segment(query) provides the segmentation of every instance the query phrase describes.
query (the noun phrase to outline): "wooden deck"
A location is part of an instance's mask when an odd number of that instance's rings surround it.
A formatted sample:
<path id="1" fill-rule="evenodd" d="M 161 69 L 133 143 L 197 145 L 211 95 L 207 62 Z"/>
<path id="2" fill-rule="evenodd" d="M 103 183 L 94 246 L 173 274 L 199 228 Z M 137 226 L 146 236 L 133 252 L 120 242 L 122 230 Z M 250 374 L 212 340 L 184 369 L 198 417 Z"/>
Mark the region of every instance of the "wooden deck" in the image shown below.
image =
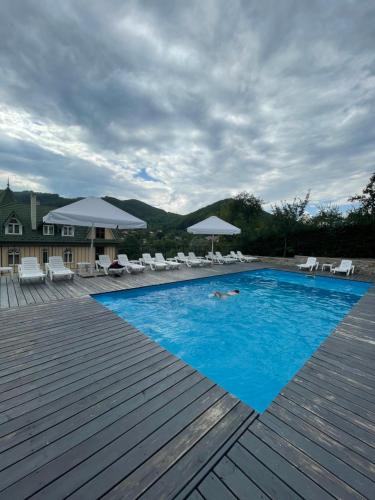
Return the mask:
<path id="1" fill-rule="evenodd" d="M 243 270 L 256 267 L 236 265 L 129 276 L 119 278 L 77 279 L 74 284 L 65 283 L 41 285 L 30 286 L 30 295 L 7 280 L 2 282 L 4 308 L 0 313 L 0 499 L 38 498 L 55 499 L 70 497 L 79 499 L 112 498 L 189 498 L 193 499 L 270 498 L 375 498 L 375 293 L 373 288 L 364 296 L 265 412 L 259 416 L 250 408 L 184 363 L 87 295 L 93 293 Z"/>

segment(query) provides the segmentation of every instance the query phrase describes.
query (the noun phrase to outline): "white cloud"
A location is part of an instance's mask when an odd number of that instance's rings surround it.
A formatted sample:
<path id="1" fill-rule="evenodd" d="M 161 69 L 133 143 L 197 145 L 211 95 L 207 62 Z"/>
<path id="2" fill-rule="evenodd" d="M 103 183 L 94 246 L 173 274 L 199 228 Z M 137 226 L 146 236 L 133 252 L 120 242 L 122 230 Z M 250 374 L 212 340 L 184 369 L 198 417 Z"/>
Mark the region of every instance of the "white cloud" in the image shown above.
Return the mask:
<path id="1" fill-rule="evenodd" d="M 21 9 L 13 2 L 5 0 L 0 21 L 0 66 L 3 76 L 0 98 L 0 182 L 10 174 L 14 187 L 51 190 L 66 195 L 110 195 L 125 198 L 134 197 L 171 211 L 185 213 L 243 190 L 249 190 L 264 199 L 268 206 L 280 200 L 303 196 L 310 187 L 314 204 L 327 200 L 342 204 L 365 185 L 375 163 L 373 118 L 375 102 L 374 6 L 333 0 L 329 11 L 324 2 L 304 3 L 296 10 L 294 2 L 232 2 L 230 9 L 225 1 L 177 3 L 92 2 L 90 9 L 82 10 L 76 2 L 67 0 L 62 6 L 35 3 Z"/>

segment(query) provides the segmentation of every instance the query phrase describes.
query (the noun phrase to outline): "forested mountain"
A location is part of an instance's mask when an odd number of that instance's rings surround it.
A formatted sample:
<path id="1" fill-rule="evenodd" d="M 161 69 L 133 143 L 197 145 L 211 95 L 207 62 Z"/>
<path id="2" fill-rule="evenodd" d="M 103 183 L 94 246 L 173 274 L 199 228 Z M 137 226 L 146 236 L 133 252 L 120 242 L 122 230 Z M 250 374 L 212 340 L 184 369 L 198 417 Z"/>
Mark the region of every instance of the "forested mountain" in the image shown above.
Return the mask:
<path id="1" fill-rule="evenodd" d="M 236 223 L 236 219 L 238 219 L 238 213 L 234 204 L 234 200 L 230 198 L 221 200 L 201 208 L 186 215 L 182 215 L 166 211 L 135 199 L 123 200 L 111 197 L 104 197 L 103 199 L 116 206 L 147 222 L 150 229 L 177 230 L 184 230 L 189 226 L 212 215 L 216 215 L 232 223 Z M 81 198 L 66 198 L 62 197 L 57 194 L 43 193 L 36 193 L 38 201 L 43 205 L 53 208 L 57 208 L 76 201 Z M 18 202 L 28 203 L 30 199 L 30 191 L 22 191 L 13 193 Z M 263 214 L 270 216 L 267 212 L 263 212 Z"/>

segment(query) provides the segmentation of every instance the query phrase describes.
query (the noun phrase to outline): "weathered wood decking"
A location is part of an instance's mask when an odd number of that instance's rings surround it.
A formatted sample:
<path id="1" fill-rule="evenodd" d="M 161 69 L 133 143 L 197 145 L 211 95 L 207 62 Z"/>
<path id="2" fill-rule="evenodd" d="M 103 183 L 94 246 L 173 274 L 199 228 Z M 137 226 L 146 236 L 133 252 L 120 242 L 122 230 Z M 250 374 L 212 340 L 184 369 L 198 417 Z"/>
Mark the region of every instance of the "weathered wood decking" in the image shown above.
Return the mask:
<path id="1" fill-rule="evenodd" d="M 244 498 L 374 498 L 375 454 L 375 295 L 374 288 L 363 298 L 263 414 L 259 417 L 248 407 L 86 295 L 90 293 L 216 274 L 247 269 L 254 266 L 217 266 L 208 270 L 200 269 L 115 278 L 79 279 L 73 284 L 56 284 L 43 293 L 39 289 L 44 285 L 35 285 L 29 292 L 35 303 L 11 310 L 7 285 L 8 304 L 0 314 L 0 499 L 36 498 L 57 499 L 70 496 L 77 499 L 112 498 L 193 498 L 197 499 Z M 17 304 L 22 296 L 13 284 Z"/>

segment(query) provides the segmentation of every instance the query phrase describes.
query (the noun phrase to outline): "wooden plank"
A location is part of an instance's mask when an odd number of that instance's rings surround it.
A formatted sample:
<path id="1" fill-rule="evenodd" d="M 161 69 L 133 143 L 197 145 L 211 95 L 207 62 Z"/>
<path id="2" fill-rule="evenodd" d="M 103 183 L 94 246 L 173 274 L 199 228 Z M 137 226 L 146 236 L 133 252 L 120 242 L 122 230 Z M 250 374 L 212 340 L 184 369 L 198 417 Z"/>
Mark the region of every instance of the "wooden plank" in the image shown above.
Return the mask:
<path id="1" fill-rule="evenodd" d="M 320 431 L 316 426 L 312 425 L 305 420 L 300 418 L 293 413 L 274 403 L 265 417 L 267 419 L 269 415 L 287 425 L 287 432 L 291 432 L 288 427 L 296 431 L 295 435 L 299 434 L 316 444 L 334 456 L 362 474 L 368 477 L 370 481 L 374 476 L 374 472 L 375 468 L 373 463 L 362 456 L 356 453 L 352 447 L 349 448 L 337 440 L 329 436 L 327 432 Z M 274 429 L 273 425 L 269 425 L 270 428 Z M 352 445 L 352 440 L 347 444 Z M 318 451 L 318 447 L 313 449 Z M 343 438 L 345 441 L 345 434 Z"/>
<path id="2" fill-rule="evenodd" d="M 209 383 L 196 374 L 192 374 L 176 384 L 166 392 L 148 401 L 137 408 L 136 404 L 142 403 L 140 394 L 133 408 L 128 402 L 124 414 L 109 426 L 105 421 L 102 428 L 97 429 L 98 419 L 95 419 L 93 426 L 87 428 L 87 435 L 92 435 L 93 439 L 87 439 L 86 434 L 82 429 L 77 429 L 74 433 L 70 433 L 69 440 L 54 443 L 41 453 L 33 455 L 33 461 L 27 461 L 22 467 L 18 463 L 11 477 L 9 474 L 3 479 L 0 472 L 1 483 L 5 485 L 4 495 L 15 494 L 26 497 L 44 487 L 39 493 L 40 498 L 51 498 L 51 492 L 60 498 L 74 491 L 104 468 L 106 464 L 114 462 L 117 456 L 125 453 L 170 418 L 178 414 L 184 407 L 189 406 L 196 399 L 205 394 L 210 387 Z M 99 489 L 103 489 L 103 483 Z"/>
<path id="3" fill-rule="evenodd" d="M 294 383 L 299 385 L 305 389 L 308 389 L 331 402 L 335 402 L 340 406 L 351 411 L 359 416 L 366 418 L 370 422 L 375 422 L 375 415 L 372 411 L 372 408 L 368 409 L 369 403 L 360 398 L 356 398 L 356 396 L 352 394 L 331 386 L 328 382 L 322 383 L 316 380 L 312 382 L 313 379 L 305 377 L 301 377 L 298 375 L 293 380 Z"/>
<path id="4" fill-rule="evenodd" d="M 293 393 L 297 399 L 302 398 L 309 406 L 309 408 L 313 408 L 316 412 L 320 413 L 324 412 L 325 416 L 329 412 L 343 421 L 347 421 L 352 427 L 352 432 L 359 433 L 371 446 L 375 441 L 375 425 L 361 416 L 333 401 L 321 397 L 313 392 L 308 390 L 299 384 L 295 384 L 293 382 L 288 385 L 286 389 L 281 391 L 281 394 L 287 397 L 292 398 Z"/>
<path id="5" fill-rule="evenodd" d="M 231 437 L 244 423 L 249 424 L 249 418 L 253 413 L 250 408 L 242 404 L 238 404 L 232 399 L 227 400 L 227 412 L 220 415 L 216 408 L 215 413 L 212 418 L 208 419 L 211 409 L 191 424 L 178 436 L 172 440 L 149 460 L 134 472 L 125 482 L 125 491 L 128 491 L 129 484 L 134 483 L 136 476 L 146 474 L 148 467 L 152 470 L 156 479 L 146 492 L 147 482 L 151 482 L 151 477 L 147 473 L 147 479 L 138 481 L 137 489 L 142 488 L 143 492 L 142 497 L 151 499 L 156 498 L 176 498 L 183 488 L 190 484 L 193 479 L 198 482 L 200 474 L 207 472 L 217 460 L 218 453 L 223 454 L 227 442 Z M 121 490 L 121 484 L 115 488 Z"/>
<path id="6" fill-rule="evenodd" d="M 336 458 L 333 454 L 326 451 L 326 450 L 309 439 L 302 434 L 292 429 L 282 421 L 276 418 L 268 412 L 262 416 L 261 421 L 265 425 L 279 436 L 288 441 L 291 445 L 300 450 L 316 462 L 332 473 L 335 477 L 343 483 L 345 483 L 361 495 L 369 498 L 373 489 L 374 484 L 363 475 L 359 473 L 354 469 L 341 460 Z"/>
<path id="7" fill-rule="evenodd" d="M 197 493 L 196 489 L 189 497 L 188 496 L 189 500 L 193 500 L 197 497 L 193 496 L 201 493 L 200 498 L 205 499 L 219 499 L 236 500 L 236 497 L 232 493 L 220 480 L 212 471 L 202 482 L 199 486 Z M 199 495 L 197 499 L 199 500 Z"/>
<path id="8" fill-rule="evenodd" d="M 145 341 L 141 335 L 129 336 L 121 332 L 115 336 L 109 335 L 105 343 L 102 339 L 93 346 L 92 345 L 82 351 L 78 350 L 71 352 L 66 356 L 62 358 L 59 355 L 55 360 L 46 361 L 41 363 L 38 361 L 34 364 L 30 363 L 30 366 L 16 371 L 12 370 L 12 373 L 3 374 L 0 379 L 0 390 L 4 392 L 28 383 L 29 382 L 35 382 L 40 379 L 74 366 L 80 365 L 87 362 L 92 359 L 101 359 L 103 355 L 125 347 Z M 110 333 L 111 329 L 106 331 Z"/>
<path id="9" fill-rule="evenodd" d="M 349 449 L 353 450 L 375 464 L 375 448 L 367 444 L 368 433 L 363 433 L 351 423 L 320 407 L 306 403 L 298 399 L 293 398 L 293 394 L 289 390 L 287 398 L 280 395 L 270 409 L 271 413 L 277 404 L 292 413 L 343 444 Z"/>
<path id="10" fill-rule="evenodd" d="M 231 490 L 236 497 L 240 499 L 265 499 L 266 497 L 263 491 L 256 486 L 238 467 L 225 456 L 214 469 L 214 472 L 227 488 Z"/>
<path id="11" fill-rule="evenodd" d="M 0 280 L 0 308 L 9 308 L 8 290 L 7 283 L 7 278 L 1 275 Z"/>
<path id="12" fill-rule="evenodd" d="M 143 375 L 151 376 L 155 370 L 161 370 L 168 366 L 172 365 L 177 366 L 178 361 L 172 356 L 167 353 L 162 351 L 153 356 L 149 356 L 144 359 L 140 359 L 135 362 L 125 366 L 119 366 L 116 371 L 100 378 L 96 378 L 93 382 L 83 386 L 78 390 L 65 394 L 61 397 L 47 404 L 38 406 L 25 413 L 3 423 L 0 427 L 0 437 L 7 436 L 5 440 L 0 441 L 1 445 L 1 449 L 6 449 L 27 439 L 28 439 L 28 434 L 33 435 L 43 431 L 54 425 L 60 421 L 60 415 L 64 408 L 65 415 L 74 416 L 76 408 L 80 411 L 84 409 L 86 404 L 89 406 L 96 403 L 98 398 L 102 397 L 106 398 L 120 390 L 128 383 L 128 378 L 131 377 L 130 380 L 142 380 Z M 30 424 L 34 425 L 30 429 Z"/>
<path id="13" fill-rule="evenodd" d="M 65 436 L 72 430 L 87 424 L 106 413 L 112 411 L 113 415 L 119 414 L 119 409 L 126 407 L 126 402 L 145 391 L 156 394 L 164 390 L 171 385 L 171 379 L 175 382 L 191 374 L 193 370 L 189 367 L 184 366 L 182 362 L 170 363 L 168 365 L 164 362 L 165 367 L 161 363 L 152 369 L 131 375 L 127 380 L 122 380 L 115 390 L 111 387 L 105 391 L 99 391 L 84 401 L 80 400 L 77 404 L 66 407 L 56 414 L 51 415 L 41 423 L 35 424 L 38 430 L 31 428 L 34 434 L 32 451 L 26 439 L 16 446 L 13 434 L 10 440 L 6 439 L 7 450 L 2 449 L 2 459 L 0 470 L 20 461 L 29 455 L 35 453 L 39 450 Z M 19 432 L 16 436 L 20 442 Z M 108 423 L 108 414 L 105 419 Z M 115 394 L 115 398 L 111 397 Z"/>
<path id="14" fill-rule="evenodd" d="M 285 500 L 302 498 L 296 492 L 258 460 L 240 444 L 236 443 L 232 448 L 227 455 L 228 458 L 264 492 L 271 498 L 285 499 Z"/>
<path id="15" fill-rule="evenodd" d="M 148 440 L 137 450 L 132 473 L 113 488 L 108 495 L 108 498 L 122 498 L 125 494 L 135 498 L 140 495 L 144 495 L 145 491 L 150 490 L 145 498 L 159 498 L 158 491 L 166 497 L 172 498 L 181 488 L 181 475 L 168 474 L 168 478 L 163 484 L 160 491 L 158 487 L 150 489 L 161 476 L 167 472 L 171 472 L 177 462 L 185 459 L 185 466 L 187 462 L 186 457 L 189 453 L 196 452 L 195 445 L 201 440 L 208 436 L 218 423 L 233 410 L 238 403 L 236 399 L 229 395 L 224 395 L 185 427 L 184 426 L 174 438 L 172 433 L 166 437 L 164 428 L 160 435 L 159 445 L 163 442 L 164 446 L 156 447 L 156 434 L 152 438 L 152 444 Z M 140 449 L 144 450 L 143 457 L 147 454 L 150 458 L 142 463 L 138 458 Z M 128 467 L 130 458 L 128 455 L 124 460 Z M 199 461 L 192 465 L 193 471 L 197 466 Z M 189 467 L 186 471 L 189 480 Z M 192 419 L 190 413 L 187 421 Z M 168 429 L 172 427 L 168 424 Z"/>
<path id="16" fill-rule="evenodd" d="M 7 411 L 3 422 L 8 423 L 10 419 L 21 419 L 23 416 L 26 420 L 29 416 L 29 413 L 34 412 L 38 414 L 42 413 L 42 415 L 50 413 L 54 405 L 59 405 L 65 403 L 66 399 L 74 398 L 77 391 L 79 396 L 85 391 L 89 390 L 96 383 L 101 384 L 107 377 L 116 376 L 123 373 L 123 371 L 131 368 L 135 365 L 143 363 L 147 360 L 153 361 L 160 355 L 166 353 L 162 348 L 154 348 L 136 355 L 122 359 L 118 362 L 114 363 L 108 362 L 100 369 L 94 373 L 90 373 L 86 376 L 77 379 L 70 383 L 58 388 L 58 390 L 47 391 L 38 398 L 34 398 L 19 405 Z"/>
<path id="17" fill-rule="evenodd" d="M 331 498 L 331 495 L 347 500 L 354 499 L 363 499 L 363 497 L 346 483 L 342 481 L 334 474 L 321 465 L 319 461 L 314 460 L 287 440 L 283 438 L 260 422 L 256 421 L 251 428 L 251 433 L 246 433 L 241 437 L 240 442 L 246 448 L 250 450 L 257 447 L 256 457 L 261 460 L 270 468 L 279 474 L 279 469 L 281 462 L 287 469 L 287 475 L 284 480 L 290 485 L 293 485 L 293 489 L 304 497 L 308 497 L 312 500 L 318 498 Z M 267 454 L 270 447 L 276 453 L 273 463 L 267 455 Z M 258 439 L 255 443 L 254 436 Z"/>
<path id="18" fill-rule="evenodd" d="M 239 444 L 252 455 L 255 459 L 266 467 L 276 477 L 275 481 L 280 480 L 286 484 L 298 495 L 302 496 L 305 500 L 314 500 L 318 498 L 324 500 L 332 497 L 322 487 L 318 479 L 320 474 L 323 474 L 323 470 L 315 470 L 314 465 L 302 454 L 300 454 L 291 447 L 291 451 L 294 452 L 293 459 L 288 461 L 288 454 L 284 455 L 283 446 L 290 446 L 282 441 L 279 442 L 277 436 L 274 436 L 274 446 L 270 447 L 262 440 L 260 435 L 255 435 L 251 430 L 256 427 L 256 422 L 243 434 L 239 440 Z M 306 476 L 303 472 L 302 464 L 305 464 L 307 468 L 311 466 L 315 471 L 312 478 Z M 250 467 L 243 465 L 244 469 L 251 478 L 252 476 Z M 260 476 L 258 480 L 261 485 L 264 480 Z"/>
<path id="19" fill-rule="evenodd" d="M 101 358 L 100 362 L 95 359 L 87 363 L 65 370 L 64 373 L 61 372 L 54 374 L 34 383 L 32 382 L 8 391 L 0 395 L 2 400 L 2 410 L 7 411 L 12 408 L 35 398 L 40 399 L 40 396 L 47 394 L 82 378 L 86 378 L 92 374 L 105 367 L 124 360 L 129 359 L 139 354 L 146 352 L 150 354 L 161 349 L 157 347 L 151 342 L 146 340 L 142 340 L 129 350 L 125 348 L 120 351 L 116 350 Z"/>

